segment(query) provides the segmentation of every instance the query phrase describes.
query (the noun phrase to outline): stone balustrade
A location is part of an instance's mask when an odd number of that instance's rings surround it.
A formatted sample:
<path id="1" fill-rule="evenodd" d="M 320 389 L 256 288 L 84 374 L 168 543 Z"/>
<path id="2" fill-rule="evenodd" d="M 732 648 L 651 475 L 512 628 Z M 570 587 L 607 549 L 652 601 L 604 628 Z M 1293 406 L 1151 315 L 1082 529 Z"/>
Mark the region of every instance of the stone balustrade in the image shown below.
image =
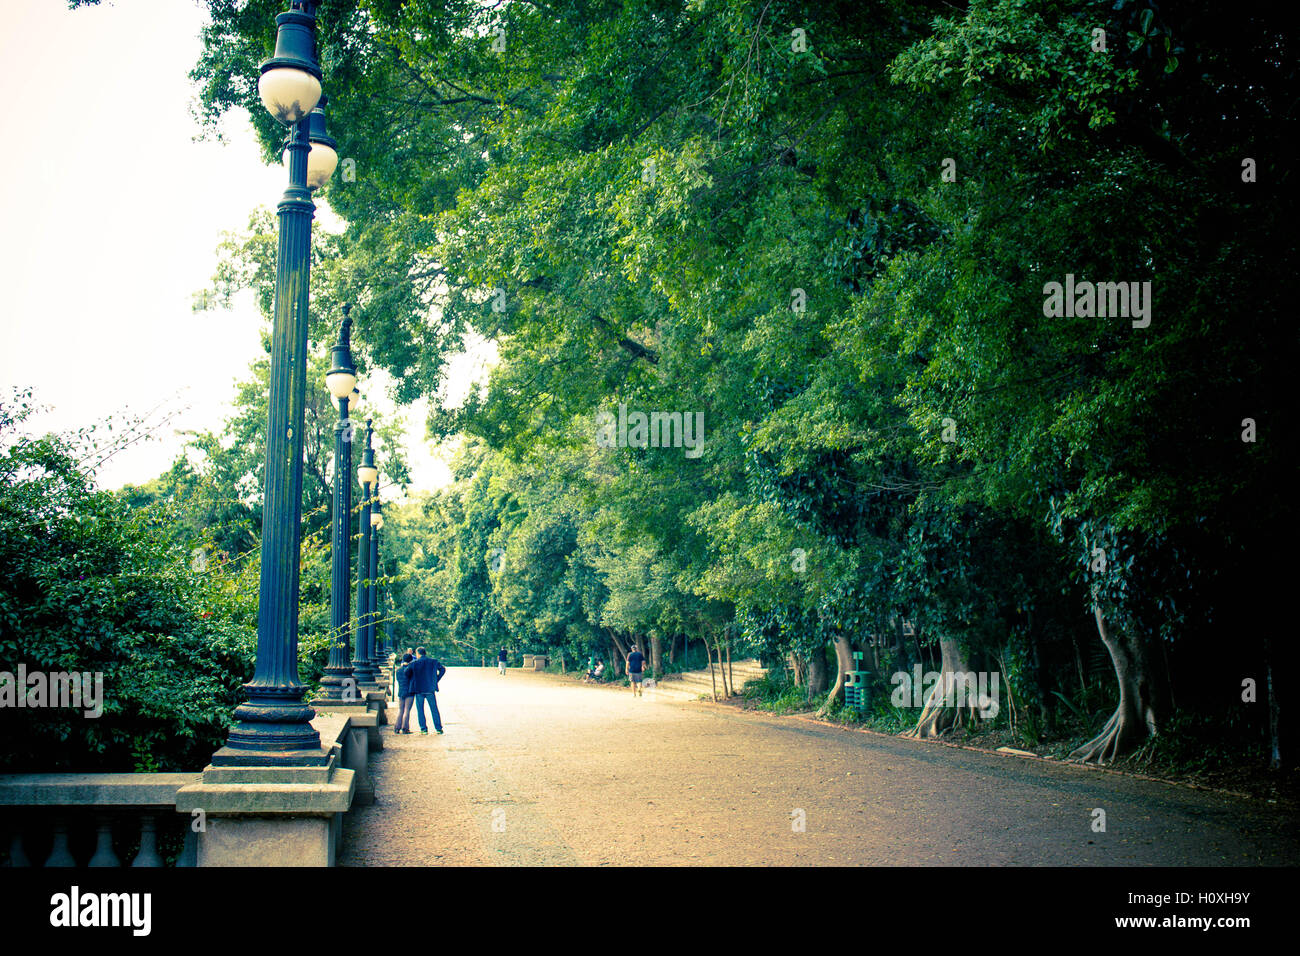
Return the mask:
<path id="1" fill-rule="evenodd" d="M 109 867 L 122 866 L 127 853 L 131 867 L 163 867 L 165 854 L 179 866 L 195 866 L 197 841 L 174 809 L 177 790 L 199 779 L 201 774 L 165 773 L 55 773 L 0 775 L 0 812 L 10 866 L 68 867 L 73 866 Z M 160 851 L 160 834 L 166 844 Z"/>
<path id="2" fill-rule="evenodd" d="M 368 773 L 369 753 L 379 747 L 377 707 L 362 702 L 359 707 L 320 708 L 313 724 L 321 735 L 322 751 L 318 766 L 300 768 L 208 767 L 201 773 L 68 773 L 0 774 L 0 856 L 12 867 L 137 867 L 252 865 L 332 865 L 341 834 L 342 816 L 353 807 L 374 803 L 374 790 Z"/>

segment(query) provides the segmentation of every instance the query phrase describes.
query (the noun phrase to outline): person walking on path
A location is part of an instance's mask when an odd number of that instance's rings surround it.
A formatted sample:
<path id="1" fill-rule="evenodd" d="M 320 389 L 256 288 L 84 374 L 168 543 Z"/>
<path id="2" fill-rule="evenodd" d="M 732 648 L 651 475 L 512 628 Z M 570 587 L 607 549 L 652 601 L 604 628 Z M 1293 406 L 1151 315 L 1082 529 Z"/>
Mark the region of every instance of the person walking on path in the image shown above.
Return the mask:
<path id="1" fill-rule="evenodd" d="M 508 657 L 506 649 L 504 647 L 499 650 L 498 658 L 499 674 L 504 675 L 506 674 L 506 668 Z"/>
<path id="2" fill-rule="evenodd" d="M 409 724 L 410 714 L 415 693 L 411 690 L 411 675 L 410 668 L 415 658 L 409 648 L 400 661 L 396 671 L 396 680 L 399 705 L 399 712 L 394 729 L 394 734 L 410 734 Z"/>
<path id="3" fill-rule="evenodd" d="M 645 658 L 637 648 L 636 644 L 632 644 L 632 648 L 627 658 L 627 670 L 634 696 L 643 696 L 641 687 L 643 675 L 643 669 Z"/>
<path id="4" fill-rule="evenodd" d="M 442 735 L 443 729 L 435 695 L 440 681 L 447 669 L 437 660 L 427 656 L 423 646 L 416 648 L 416 659 L 410 666 L 411 689 L 414 699 L 413 705 L 417 715 L 421 734 L 428 734 L 423 705 L 428 702 L 436 732 Z"/>

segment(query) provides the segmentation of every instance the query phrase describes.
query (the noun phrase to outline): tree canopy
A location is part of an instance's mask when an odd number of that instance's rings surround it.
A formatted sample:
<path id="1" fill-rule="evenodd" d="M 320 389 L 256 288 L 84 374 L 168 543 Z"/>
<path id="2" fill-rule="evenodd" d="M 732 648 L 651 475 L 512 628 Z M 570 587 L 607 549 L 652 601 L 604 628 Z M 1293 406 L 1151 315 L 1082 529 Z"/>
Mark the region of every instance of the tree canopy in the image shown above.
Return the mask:
<path id="1" fill-rule="evenodd" d="M 1268 722 L 1263 708 L 1243 710 L 1242 680 L 1286 673 L 1268 615 L 1278 549 L 1293 518 L 1294 443 L 1286 436 L 1287 278 L 1295 258 L 1294 191 L 1288 190 L 1295 33 L 1253 8 L 1121 0 L 826 3 L 791 0 L 588 0 L 483 4 L 473 0 L 326 0 L 318 6 L 319 52 L 341 170 L 322 193 L 347 230 L 315 237 L 312 343 L 322 354 L 342 303 L 354 303 L 358 358 L 391 374 L 398 403 L 431 397 L 430 437 L 464 441 L 453 486 L 389 512 L 387 572 L 401 632 L 475 656 L 503 644 L 580 657 L 646 640 L 656 670 L 693 640 L 789 663 L 809 693 L 838 708 L 854 650 L 867 657 L 877 692 L 896 669 L 1000 670 L 1025 733 L 1077 736 L 1079 758 L 1106 761 L 1166 732 L 1176 711 L 1235 727 L 1262 748 Z M 257 63 L 272 53 L 279 0 L 209 0 L 196 114 L 209 129 L 231 108 L 247 107 L 271 161 L 284 135 L 256 101 Z M 269 305 L 273 224 L 263 216 L 224 249 L 216 290 L 255 289 Z M 486 381 L 460 404 L 444 400 L 454 361 L 483 336 L 499 353 Z M 205 503 L 203 521 L 243 548 L 256 523 L 248 501 L 227 511 Z M 914 716 L 916 733 L 936 733 L 983 718 L 933 698 Z M 227 486 L 255 472 L 254 459 L 223 464 L 236 450 L 206 448 Z"/>

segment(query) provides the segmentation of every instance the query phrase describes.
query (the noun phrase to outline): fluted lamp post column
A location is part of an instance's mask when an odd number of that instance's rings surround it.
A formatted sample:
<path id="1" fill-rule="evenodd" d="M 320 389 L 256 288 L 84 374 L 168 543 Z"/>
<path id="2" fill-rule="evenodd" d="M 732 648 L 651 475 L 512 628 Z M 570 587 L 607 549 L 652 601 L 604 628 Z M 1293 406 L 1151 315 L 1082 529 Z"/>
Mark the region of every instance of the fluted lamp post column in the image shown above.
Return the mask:
<path id="1" fill-rule="evenodd" d="M 370 568 L 371 508 L 372 489 L 378 485 L 378 470 L 375 466 L 372 445 L 373 426 L 371 420 L 367 420 L 366 448 L 363 453 L 363 461 L 356 471 L 362 490 L 362 501 L 359 520 L 359 535 L 357 563 L 357 606 L 356 610 L 357 636 L 353 666 L 353 676 L 359 684 L 374 684 L 377 676 L 370 658 L 371 654 L 367 624 L 369 611 L 368 605 Z"/>
<path id="2" fill-rule="evenodd" d="M 290 180 L 278 208 L 278 245 L 271 355 L 256 665 L 252 681 L 245 686 L 249 699 L 234 710 L 236 722 L 225 744 L 212 758 L 213 765 L 295 765 L 320 763 L 324 757 L 318 732 L 309 724 L 316 712 L 302 700 L 305 688 L 298 678 L 299 558 L 309 296 L 310 231 L 315 208 L 311 198 L 312 180 L 321 185 L 332 170 L 324 150 L 311 162 L 313 125 L 324 135 L 324 114 L 307 122 L 321 98 L 321 73 L 315 53 L 315 1 L 294 0 L 288 12 L 278 15 L 275 54 L 262 64 L 258 87 L 263 105 L 290 130 L 285 156 Z"/>
<path id="3" fill-rule="evenodd" d="M 333 639 L 328 663 L 320 681 L 320 697 L 323 702 L 354 702 L 360 699 L 351 661 L 350 580 L 350 540 L 352 476 L 351 449 L 355 429 L 349 417 L 350 403 L 356 388 L 356 373 L 350 349 L 350 305 L 345 305 L 338 340 L 332 350 L 332 366 L 326 375 L 326 385 L 338 405 L 339 417 L 335 424 L 331 589 L 331 623 Z"/>
<path id="4" fill-rule="evenodd" d="M 370 593 L 368 601 L 368 638 L 371 649 L 371 662 L 377 673 L 382 675 L 384 671 L 383 663 L 387 657 L 381 651 L 383 642 L 378 625 L 381 614 L 379 607 L 379 579 L 381 575 L 379 557 L 379 543 L 383 520 L 380 500 L 376 489 L 372 509 L 371 520 L 372 524 L 370 568 L 371 572 Z"/>

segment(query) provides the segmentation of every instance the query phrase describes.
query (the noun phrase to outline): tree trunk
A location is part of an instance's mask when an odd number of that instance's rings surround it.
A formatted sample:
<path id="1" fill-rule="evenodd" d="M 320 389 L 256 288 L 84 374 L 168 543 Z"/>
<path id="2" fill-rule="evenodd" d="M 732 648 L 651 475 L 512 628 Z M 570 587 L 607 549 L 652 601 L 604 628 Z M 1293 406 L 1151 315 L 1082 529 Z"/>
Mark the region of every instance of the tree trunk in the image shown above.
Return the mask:
<path id="1" fill-rule="evenodd" d="M 940 669 L 941 679 L 928 693 L 915 727 L 902 736 L 922 738 L 937 737 L 950 730 L 973 724 L 979 720 L 978 701 L 976 695 L 968 694 L 963 707 L 956 707 L 955 692 L 954 673 L 970 673 L 965 651 L 955 639 L 941 637 L 939 641 L 941 654 Z"/>
<path id="2" fill-rule="evenodd" d="M 1271 649 L 1266 643 L 1266 652 L 1269 656 L 1266 665 L 1266 689 L 1268 696 L 1269 733 L 1270 737 L 1270 769 L 1279 770 L 1283 767 L 1283 759 L 1279 733 L 1280 715 L 1280 704 L 1277 695 L 1273 671 Z"/>
<path id="3" fill-rule="evenodd" d="M 734 672 L 732 669 L 732 660 L 730 644 L 730 637 L 726 642 L 726 657 L 727 679 L 729 690 L 729 696 L 737 694 L 734 677 Z"/>
<path id="4" fill-rule="evenodd" d="M 662 636 L 656 632 L 651 634 L 650 643 L 652 676 L 657 679 L 663 674 L 662 658 Z"/>
<path id="5" fill-rule="evenodd" d="M 732 695 L 728 684 L 727 677 L 723 655 L 723 642 L 715 636 L 714 649 L 717 657 L 719 677 L 721 677 L 723 699 L 728 698 Z"/>
<path id="6" fill-rule="evenodd" d="M 1081 687 L 1081 694 L 1086 701 L 1087 695 L 1087 687 L 1082 654 L 1076 627 L 1071 626 L 1070 630 Z"/>
<path id="7" fill-rule="evenodd" d="M 1031 662 L 1034 669 L 1035 685 L 1038 697 L 1038 706 L 1041 727 L 1045 732 L 1050 725 L 1051 713 L 1048 703 L 1050 696 L 1050 689 L 1046 674 L 1041 664 L 1040 644 L 1037 632 L 1034 626 L 1032 610 L 1026 612 Z"/>
<path id="8" fill-rule="evenodd" d="M 1143 648 L 1132 635 L 1110 633 L 1100 606 L 1094 606 L 1094 612 L 1100 637 L 1110 653 L 1120 691 L 1120 699 L 1115 711 L 1097 736 L 1071 753 L 1071 758 L 1082 762 L 1095 761 L 1100 765 L 1112 761 L 1157 733 L 1159 723 L 1153 704 L 1149 670 Z"/>
<path id="9" fill-rule="evenodd" d="M 817 716 L 823 716 L 832 708 L 836 700 L 842 698 L 846 680 L 846 675 L 854 669 L 853 649 L 847 637 L 842 634 L 837 634 L 833 641 L 837 664 L 837 675 L 835 683 L 817 712 Z"/>
<path id="10" fill-rule="evenodd" d="M 787 660 L 791 671 L 795 688 L 805 686 L 806 680 L 806 668 L 803 660 L 798 657 L 792 652 L 787 654 Z"/>
<path id="11" fill-rule="evenodd" d="M 709 662 L 710 675 L 711 679 L 713 700 L 716 702 L 718 698 L 717 687 L 717 682 L 714 669 L 712 654 L 709 642 L 706 636 L 704 643 Z"/>
<path id="12" fill-rule="evenodd" d="M 613 630 L 607 630 L 606 632 L 614 648 L 612 664 L 615 678 L 623 676 L 625 669 L 625 663 L 628 652 L 626 648 Z"/>
<path id="13" fill-rule="evenodd" d="M 671 634 L 669 641 L 667 651 L 668 664 L 671 666 L 675 663 L 675 652 L 677 641 L 677 634 Z"/>
<path id="14" fill-rule="evenodd" d="M 811 700 L 827 692 L 828 678 L 824 647 L 819 647 L 813 653 L 808 661 L 807 694 L 807 699 Z"/>

